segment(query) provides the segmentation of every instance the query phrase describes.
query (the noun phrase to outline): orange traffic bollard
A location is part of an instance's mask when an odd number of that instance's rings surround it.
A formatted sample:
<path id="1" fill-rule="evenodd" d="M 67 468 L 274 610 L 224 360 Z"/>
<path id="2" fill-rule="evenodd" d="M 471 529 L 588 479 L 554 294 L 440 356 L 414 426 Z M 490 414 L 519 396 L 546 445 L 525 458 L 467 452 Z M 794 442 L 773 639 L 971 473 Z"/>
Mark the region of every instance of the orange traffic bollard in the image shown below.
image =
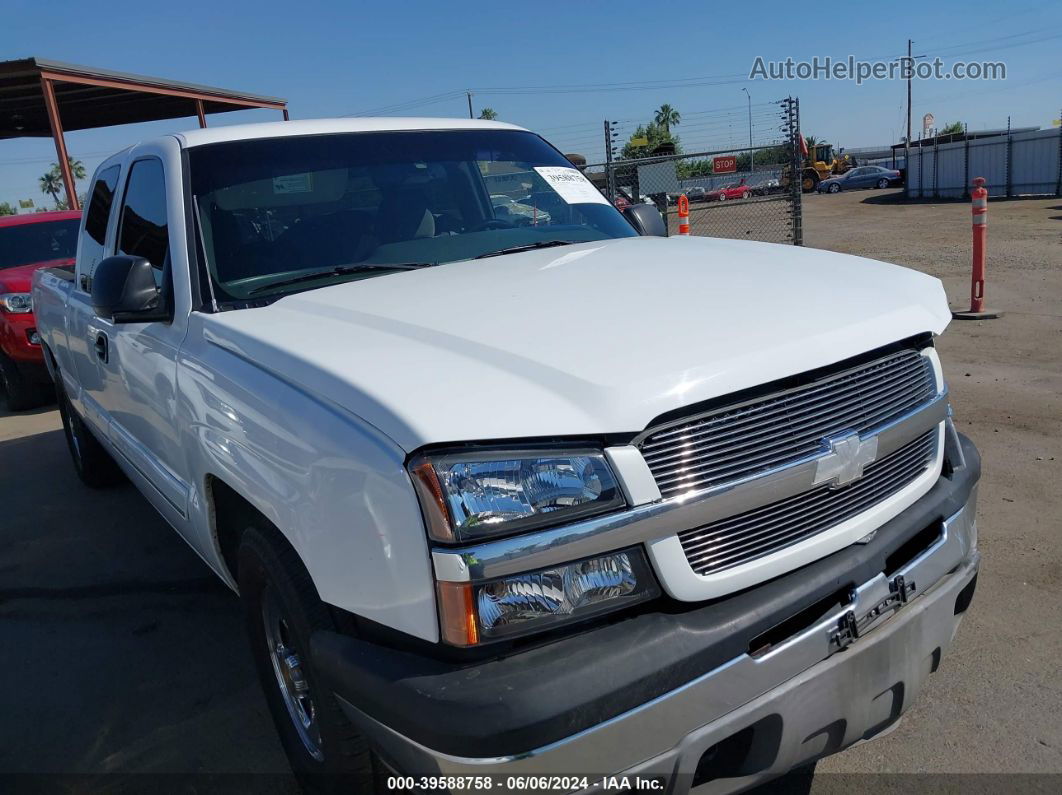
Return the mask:
<path id="1" fill-rule="evenodd" d="M 678 198 L 677 202 L 679 223 L 678 226 L 678 235 L 689 236 L 690 232 L 689 217 L 689 203 L 688 198 L 685 194 L 681 194 Z"/>
<path id="2" fill-rule="evenodd" d="M 973 180 L 974 189 L 971 191 L 972 227 L 973 238 L 972 249 L 971 305 L 968 311 L 952 312 L 955 319 L 991 319 L 1000 317 L 1001 312 L 984 309 L 984 298 L 986 253 L 988 191 L 984 188 L 985 180 L 982 176 Z"/>

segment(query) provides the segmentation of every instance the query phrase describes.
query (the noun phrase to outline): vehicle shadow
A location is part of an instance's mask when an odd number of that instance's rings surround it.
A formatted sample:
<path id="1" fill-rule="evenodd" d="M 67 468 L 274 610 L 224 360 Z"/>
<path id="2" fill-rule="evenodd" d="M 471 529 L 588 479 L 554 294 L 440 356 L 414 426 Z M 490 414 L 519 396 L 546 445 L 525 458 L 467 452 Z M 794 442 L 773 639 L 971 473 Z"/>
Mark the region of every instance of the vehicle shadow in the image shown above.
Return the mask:
<path id="1" fill-rule="evenodd" d="M 0 441 L 0 503 L 4 508 L 0 529 L 0 666 L 9 685 L 0 690 L 0 773 L 48 777 L 41 786 L 60 786 L 71 775 L 71 791 L 112 790 L 120 777 L 139 790 L 155 775 L 195 777 L 187 782 L 200 792 L 215 788 L 199 778 L 207 774 L 253 776 L 237 788 L 268 792 L 293 792 L 293 782 L 260 691 L 244 634 L 238 601 L 129 483 L 107 490 L 89 490 L 75 477 L 61 429 Z"/>

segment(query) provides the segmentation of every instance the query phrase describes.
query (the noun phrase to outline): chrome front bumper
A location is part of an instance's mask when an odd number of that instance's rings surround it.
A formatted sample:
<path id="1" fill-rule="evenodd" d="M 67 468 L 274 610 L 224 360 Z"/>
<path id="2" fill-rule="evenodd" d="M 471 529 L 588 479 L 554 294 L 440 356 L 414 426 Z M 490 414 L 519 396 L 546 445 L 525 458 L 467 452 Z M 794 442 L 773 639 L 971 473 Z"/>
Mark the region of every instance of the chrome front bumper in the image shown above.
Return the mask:
<path id="1" fill-rule="evenodd" d="M 460 757 L 434 751 L 398 733 L 341 699 L 344 710 L 392 764 L 408 775 L 577 775 L 600 779 L 603 775 L 630 774 L 665 777 L 669 793 L 737 791 L 781 774 L 806 761 L 835 752 L 886 729 L 909 707 L 955 635 L 980 560 L 976 549 L 975 488 L 964 507 L 943 522 L 942 536 L 923 553 L 887 578 L 883 573 L 857 587 L 849 604 L 759 656 L 741 655 L 676 689 L 602 723 L 561 740 L 520 755 L 488 758 Z M 861 621 L 858 636 L 847 645 L 840 631 L 849 612 Z M 727 760 L 723 767 L 713 766 L 712 753 Z M 895 598 L 897 580 L 905 598 Z M 600 791 L 599 783 L 587 791 Z"/>

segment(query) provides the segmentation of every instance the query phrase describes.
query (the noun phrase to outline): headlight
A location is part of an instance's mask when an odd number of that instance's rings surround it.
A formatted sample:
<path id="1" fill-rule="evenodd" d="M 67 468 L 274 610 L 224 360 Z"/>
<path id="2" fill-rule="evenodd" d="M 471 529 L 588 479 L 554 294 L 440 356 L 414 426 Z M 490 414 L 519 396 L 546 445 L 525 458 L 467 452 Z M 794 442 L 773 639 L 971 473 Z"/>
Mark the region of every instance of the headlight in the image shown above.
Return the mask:
<path id="1" fill-rule="evenodd" d="M 638 603 L 656 597 L 660 592 L 639 547 L 626 550 L 533 572 L 519 574 L 483 583 L 439 582 L 439 598 L 442 636 L 450 645 L 467 646 L 551 628 Z"/>
<path id="2" fill-rule="evenodd" d="M 5 294 L 0 294 L 0 308 L 8 312 L 16 314 L 23 314 L 32 312 L 32 298 L 30 293 L 7 293 Z"/>
<path id="3" fill-rule="evenodd" d="M 601 451 L 584 449 L 565 451 L 483 451 L 425 454 L 410 461 L 410 472 L 424 512 L 429 532 L 434 539 L 445 542 L 460 542 L 571 521 L 620 508 L 624 503 L 614 477 Z"/>

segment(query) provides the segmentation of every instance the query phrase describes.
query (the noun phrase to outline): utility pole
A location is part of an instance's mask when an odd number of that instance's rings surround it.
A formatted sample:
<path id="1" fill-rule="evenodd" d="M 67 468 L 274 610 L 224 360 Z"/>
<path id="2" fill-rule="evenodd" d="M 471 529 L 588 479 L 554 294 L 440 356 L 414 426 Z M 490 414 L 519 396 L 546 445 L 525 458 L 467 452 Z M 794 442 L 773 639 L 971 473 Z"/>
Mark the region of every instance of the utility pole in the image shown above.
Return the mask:
<path id="1" fill-rule="evenodd" d="M 912 105 L 912 83 L 913 69 L 912 40 L 909 38 L 907 52 L 907 140 L 910 141 L 911 135 Z"/>
<path id="2" fill-rule="evenodd" d="M 469 118 L 472 119 L 474 118 L 473 112 L 472 99 L 472 92 L 469 90 L 466 92 L 468 104 L 468 108 Z"/>
<path id="3" fill-rule="evenodd" d="M 908 38 L 907 69 L 907 129 L 905 141 L 904 177 L 905 195 L 909 197 L 910 193 L 908 180 L 910 173 L 910 151 L 911 129 L 912 101 L 912 77 L 913 71 L 912 40 Z"/>
<path id="4" fill-rule="evenodd" d="M 750 164 L 750 175 L 754 170 L 753 130 L 752 124 L 751 103 L 751 96 L 746 87 L 742 87 L 742 91 L 746 93 L 748 101 L 749 136 Z"/>

